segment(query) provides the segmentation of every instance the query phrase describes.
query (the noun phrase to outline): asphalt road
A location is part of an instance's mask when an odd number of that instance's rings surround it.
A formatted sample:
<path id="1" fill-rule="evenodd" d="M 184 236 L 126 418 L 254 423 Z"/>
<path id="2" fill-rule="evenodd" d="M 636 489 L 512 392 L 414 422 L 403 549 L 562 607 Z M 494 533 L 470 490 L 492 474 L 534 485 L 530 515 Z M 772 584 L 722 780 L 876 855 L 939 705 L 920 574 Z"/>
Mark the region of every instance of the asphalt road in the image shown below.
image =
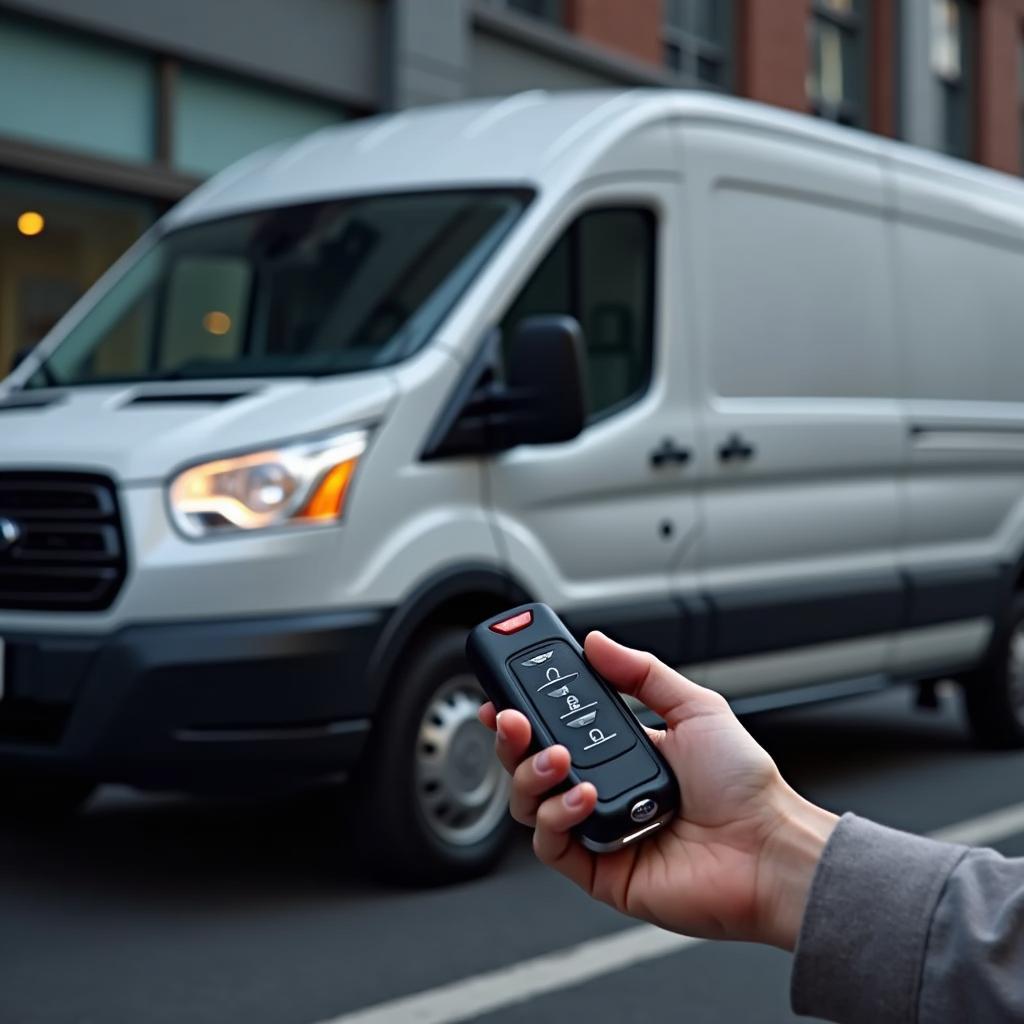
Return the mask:
<path id="1" fill-rule="evenodd" d="M 534 863 L 525 834 L 493 877 L 450 889 L 413 892 L 367 884 L 344 852 L 345 819 L 335 796 L 321 792 L 300 799 L 228 803 L 149 798 L 114 789 L 102 791 L 82 816 L 56 827 L 0 834 L 0 1024 L 272 1024 L 314 1024 L 632 927 Z M 801 792 L 836 811 L 851 810 L 899 827 L 924 833 L 1024 801 L 1024 753 L 982 753 L 971 748 L 951 700 L 937 713 L 912 712 L 907 690 L 766 717 L 748 722 Z M 593 978 L 478 1017 L 489 1024 L 578 1021 L 619 1022 L 655 1020 L 658 1010 L 689 1024 L 788 1021 L 788 957 L 780 952 L 735 944 L 694 946 Z M 1007 853 L 1024 855 L 1024 833 L 997 844 Z"/>

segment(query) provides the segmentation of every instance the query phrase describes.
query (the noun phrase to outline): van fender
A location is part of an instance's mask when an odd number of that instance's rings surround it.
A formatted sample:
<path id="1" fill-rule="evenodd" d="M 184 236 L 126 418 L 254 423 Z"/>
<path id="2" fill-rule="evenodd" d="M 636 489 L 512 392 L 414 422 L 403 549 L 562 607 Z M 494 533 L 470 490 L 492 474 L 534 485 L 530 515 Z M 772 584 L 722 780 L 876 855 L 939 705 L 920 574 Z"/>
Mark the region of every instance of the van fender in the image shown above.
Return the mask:
<path id="1" fill-rule="evenodd" d="M 534 599 L 522 583 L 505 570 L 485 564 L 465 563 L 448 567 L 431 575 L 419 583 L 390 615 L 378 639 L 371 657 L 367 675 L 371 708 L 375 710 L 399 663 L 421 633 L 436 625 L 471 626 L 504 608 L 530 602 Z"/>

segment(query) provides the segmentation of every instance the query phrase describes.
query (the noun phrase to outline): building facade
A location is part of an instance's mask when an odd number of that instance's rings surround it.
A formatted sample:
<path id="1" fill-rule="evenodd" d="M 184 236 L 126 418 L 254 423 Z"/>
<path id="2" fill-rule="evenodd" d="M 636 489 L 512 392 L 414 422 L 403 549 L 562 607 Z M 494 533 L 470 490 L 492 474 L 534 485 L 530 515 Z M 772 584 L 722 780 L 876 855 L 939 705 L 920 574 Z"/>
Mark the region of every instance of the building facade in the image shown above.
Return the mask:
<path id="1" fill-rule="evenodd" d="M 209 175 L 261 146 L 355 117 L 424 104 L 531 89 L 649 86 L 707 88 L 741 95 L 976 160 L 1015 175 L 1024 169 L 1024 0 L 288 0 L 177 0 L 172 4 L 126 0 L 0 0 L 0 375 L 20 351 L 36 342 L 84 289 L 163 211 Z"/>

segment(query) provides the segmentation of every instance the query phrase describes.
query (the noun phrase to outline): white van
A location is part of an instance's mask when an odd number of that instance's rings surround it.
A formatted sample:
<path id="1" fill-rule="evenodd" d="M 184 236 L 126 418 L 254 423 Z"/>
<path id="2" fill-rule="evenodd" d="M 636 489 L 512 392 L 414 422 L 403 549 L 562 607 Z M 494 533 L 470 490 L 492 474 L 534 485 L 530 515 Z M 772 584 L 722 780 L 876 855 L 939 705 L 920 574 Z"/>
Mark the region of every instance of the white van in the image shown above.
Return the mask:
<path id="1" fill-rule="evenodd" d="M 433 879 L 481 871 L 497 857 L 507 825 L 504 782 L 475 714 L 481 696 L 462 656 L 467 626 L 526 599 L 548 601 L 580 635 L 594 626 L 687 669 L 749 710 L 850 694 L 900 681 L 962 680 L 970 722 L 981 741 L 1008 745 L 1024 739 L 1024 186 L 997 174 L 800 116 L 694 92 L 528 94 L 369 119 L 254 155 L 199 189 L 142 239 L 5 381 L 0 398 L 0 637 L 4 638 L 0 738 L 3 801 L 70 807 L 98 780 L 191 790 L 279 785 L 354 770 L 363 807 L 352 835 L 380 868 Z"/>

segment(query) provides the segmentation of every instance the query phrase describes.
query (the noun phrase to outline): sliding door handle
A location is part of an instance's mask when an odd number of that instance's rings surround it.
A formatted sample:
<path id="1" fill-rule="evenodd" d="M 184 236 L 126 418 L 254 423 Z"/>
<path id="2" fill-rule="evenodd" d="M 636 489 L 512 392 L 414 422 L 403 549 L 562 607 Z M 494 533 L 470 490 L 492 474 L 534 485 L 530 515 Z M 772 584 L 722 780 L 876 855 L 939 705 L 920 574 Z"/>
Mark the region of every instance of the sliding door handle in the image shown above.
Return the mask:
<path id="1" fill-rule="evenodd" d="M 756 450 L 754 446 L 737 433 L 732 433 L 718 449 L 718 455 L 721 462 L 733 462 L 748 461 L 754 457 Z"/>
<path id="2" fill-rule="evenodd" d="M 678 465 L 684 465 L 690 460 L 691 456 L 689 449 L 676 445 L 671 438 L 666 437 L 657 448 L 650 453 L 650 461 L 652 466 L 659 468 L 672 462 Z"/>

